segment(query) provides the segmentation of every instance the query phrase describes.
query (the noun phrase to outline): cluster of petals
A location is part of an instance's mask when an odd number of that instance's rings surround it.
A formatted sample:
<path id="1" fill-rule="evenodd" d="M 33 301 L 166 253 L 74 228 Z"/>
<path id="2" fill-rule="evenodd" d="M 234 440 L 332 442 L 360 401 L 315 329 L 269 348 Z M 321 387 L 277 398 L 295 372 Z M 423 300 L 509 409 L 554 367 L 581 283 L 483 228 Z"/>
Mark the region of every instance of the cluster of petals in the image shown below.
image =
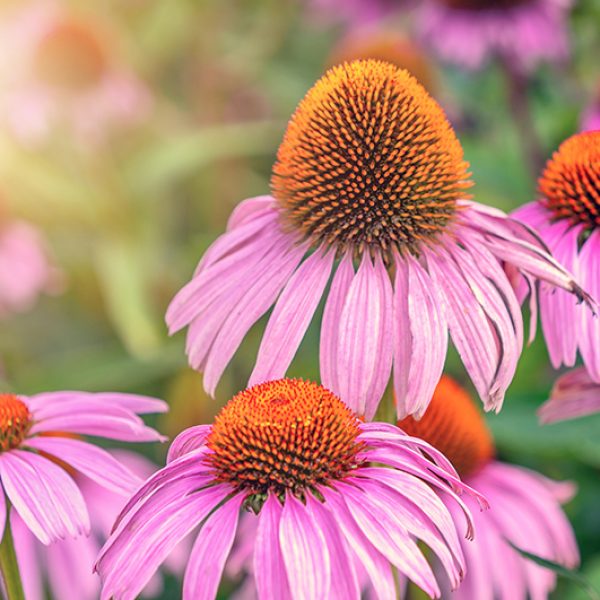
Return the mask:
<path id="1" fill-rule="evenodd" d="M 242 512 L 247 493 L 217 479 L 205 460 L 212 451 L 205 445 L 212 426 L 197 426 L 184 431 L 171 445 L 166 466 L 150 478 L 132 497 L 116 522 L 115 530 L 101 552 L 96 567 L 103 581 L 102 599 L 133 600 L 176 543 L 200 526 L 184 576 L 183 599 L 214 599 L 235 541 L 241 512 L 244 526 L 238 529 L 252 532 L 252 537 L 236 541 L 251 549 L 254 593 L 261 599 L 361 598 L 361 591 L 368 589 L 379 599 L 397 598 L 392 566 L 434 598 L 441 592 L 431 568 L 415 541 L 421 540 L 433 550 L 454 588 L 459 584 L 465 568 L 459 536 L 449 512 L 433 489 L 441 489 L 460 506 L 467 519 L 467 534 L 471 537 L 471 517 L 458 493 L 464 491 L 477 497 L 483 507 L 485 500 L 462 483 L 446 458 L 427 443 L 404 434 L 397 427 L 382 423 L 361 423 L 358 441 L 366 443 L 359 458 L 363 464 L 345 477 L 306 493 L 303 502 L 290 492 L 282 499 L 269 492 L 258 514 Z"/>
<path id="2" fill-rule="evenodd" d="M 0 452 L 0 533 L 3 534 L 7 516 L 7 499 L 27 527 L 40 542 L 45 544 L 90 533 L 90 519 L 85 500 L 78 485 L 67 469 L 77 472 L 110 491 L 128 497 L 139 484 L 141 479 L 106 450 L 76 437 L 86 435 L 128 442 L 143 442 L 164 440 L 155 430 L 146 426 L 138 414 L 166 411 L 166 404 L 159 400 L 142 396 L 117 393 L 90 393 L 67 391 L 15 397 L 28 408 L 31 421 L 23 440 L 17 446 Z"/>
<path id="3" fill-rule="evenodd" d="M 284 376 L 333 275 L 324 310 L 320 338 L 320 369 L 322 382 L 360 415 L 372 420 L 392 372 L 399 416 L 424 413 L 441 375 L 447 352 L 448 332 L 486 408 L 500 410 L 506 389 L 513 377 L 523 343 L 523 324 L 519 303 L 503 267 L 507 265 L 523 274 L 530 285 L 533 305 L 538 280 L 563 289 L 581 299 L 587 297 L 568 271 L 549 255 L 545 247 L 529 229 L 498 210 L 470 201 L 461 201 L 456 218 L 433 244 L 421 244 L 419 257 L 394 250 L 394 274 L 392 278 L 381 254 L 365 252 L 356 271 L 351 249 L 336 262 L 336 250 L 321 246 L 310 253 L 311 247 L 299 234 L 283 226 L 278 204 L 267 195 L 243 201 L 231 215 L 226 232 L 207 251 L 190 282 L 174 297 L 165 317 L 172 333 L 189 325 L 186 350 L 191 367 L 204 372 L 204 386 L 212 394 L 224 370 L 251 326 L 275 304 L 265 330 L 249 385 Z"/>

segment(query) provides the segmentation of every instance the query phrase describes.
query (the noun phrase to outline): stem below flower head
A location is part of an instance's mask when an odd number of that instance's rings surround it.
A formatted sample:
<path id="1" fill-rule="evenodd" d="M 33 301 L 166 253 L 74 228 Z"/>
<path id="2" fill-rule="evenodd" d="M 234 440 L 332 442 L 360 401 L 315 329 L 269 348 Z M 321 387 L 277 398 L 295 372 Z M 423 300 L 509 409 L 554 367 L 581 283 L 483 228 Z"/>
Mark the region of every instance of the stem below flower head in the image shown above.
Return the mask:
<path id="1" fill-rule="evenodd" d="M 7 506 L 7 512 L 6 523 L 2 540 L 0 544 L 0 570 L 4 584 L 7 600 L 25 600 L 21 577 L 15 551 L 10 521 L 10 508 Z"/>

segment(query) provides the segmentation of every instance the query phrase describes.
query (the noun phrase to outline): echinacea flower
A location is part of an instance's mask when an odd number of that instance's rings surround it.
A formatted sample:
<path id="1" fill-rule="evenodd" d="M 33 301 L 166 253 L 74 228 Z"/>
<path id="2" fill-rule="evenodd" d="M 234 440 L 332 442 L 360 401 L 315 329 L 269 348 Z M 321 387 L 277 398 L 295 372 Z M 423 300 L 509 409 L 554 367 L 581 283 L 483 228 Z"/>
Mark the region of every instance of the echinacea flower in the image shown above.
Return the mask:
<path id="1" fill-rule="evenodd" d="M 538 184 L 540 196 L 538 200 L 523 206 L 513 213 L 514 217 L 530 226 L 536 231 L 558 260 L 574 273 L 594 298 L 600 297 L 600 131 L 576 134 L 564 141 L 548 162 Z M 584 310 L 560 290 L 541 289 L 540 294 L 540 314 L 542 327 L 551 362 L 554 368 L 575 365 L 578 349 L 591 379 L 600 384 L 600 318 Z"/>
<path id="2" fill-rule="evenodd" d="M 600 412 L 600 382 L 593 380 L 587 370 L 583 367 L 578 367 L 566 373 L 558 378 L 552 389 L 549 400 L 544 403 L 537 412 L 542 423 L 550 423 L 589 415 Z"/>
<path id="3" fill-rule="evenodd" d="M 76 482 L 86 503 L 90 515 L 91 529 L 90 535 L 76 538 L 69 538 L 44 545 L 38 541 L 16 512 L 12 512 L 11 521 L 14 544 L 26 600 L 42 600 L 45 596 L 43 591 L 47 586 L 53 600 L 96 600 L 100 595 L 100 579 L 93 571 L 94 562 L 102 545 L 107 539 L 114 521 L 130 496 L 142 482 L 156 471 L 156 466 L 140 455 L 124 450 L 110 452 L 113 456 L 139 478 L 127 494 L 108 489 L 69 468 L 69 472 Z M 185 564 L 185 548 L 179 547 L 167 558 L 166 565 L 171 572 L 181 575 Z M 143 590 L 143 597 L 152 597 L 160 593 L 162 586 L 161 579 L 157 574 Z"/>
<path id="4" fill-rule="evenodd" d="M 167 466 L 150 478 L 127 503 L 95 566 L 103 581 L 102 599 L 133 600 L 170 550 L 188 533 L 200 526 L 186 569 L 183 585 L 183 600 L 214 599 L 236 534 L 241 510 L 248 511 L 246 518 L 257 519 L 253 543 L 253 567 L 257 596 L 262 600 L 327 598 L 333 600 L 359 599 L 361 592 L 357 574 L 365 573 L 379 599 L 397 598 L 392 566 L 434 597 L 439 595 L 438 584 L 416 540 L 424 541 L 438 557 L 454 587 L 462 577 L 462 555 L 454 524 L 433 489 L 442 489 L 461 506 L 465 506 L 455 493 L 466 489 L 439 451 L 385 423 L 362 423 L 338 398 L 318 384 L 286 379 L 261 384 L 237 394 L 217 416 L 213 425 L 194 426 L 180 434 L 169 450 Z"/>
<path id="5" fill-rule="evenodd" d="M 0 35 L 3 45 L 3 60 L 0 72 L 0 106 L 3 119 L 12 133 L 25 143 L 39 143 L 56 128 L 65 127 L 88 145 L 101 141 L 109 130 L 139 121 L 148 111 L 150 103 L 149 91 L 117 54 L 115 40 L 95 22 L 72 13 L 61 3 L 51 0 L 34 0 L 21 6 L 6 8 L 0 15 Z"/>
<path id="6" fill-rule="evenodd" d="M 15 313 L 24 312 L 31 309 L 42 292 L 52 292 L 58 289 L 60 278 L 59 271 L 51 262 L 49 254 L 39 231 L 31 224 L 18 220 L 2 220 L 0 222 L 0 318 Z"/>
<path id="7" fill-rule="evenodd" d="M 476 535 L 472 542 L 462 544 L 466 560 L 467 571 L 463 583 L 451 596 L 457 600 L 512 600 L 519 598 L 546 599 L 556 583 L 555 573 L 523 557 L 514 547 L 570 568 L 578 566 L 578 552 L 572 529 L 560 505 L 570 500 L 574 493 L 574 486 L 568 482 L 557 482 L 529 469 L 501 462 L 494 458 L 495 451 L 492 437 L 481 415 L 466 391 L 449 377 L 443 376 L 428 410 L 419 422 L 409 417 L 398 424 L 404 431 L 429 443 L 447 456 L 468 485 L 485 495 L 491 507 L 485 512 L 473 511 Z M 465 503 L 472 506 L 472 499 L 466 496 Z M 454 515 L 455 507 L 448 503 L 448 508 Z"/>
<path id="8" fill-rule="evenodd" d="M 320 344 L 321 381 L 359 414 L 371 420 L 393 370 L 399 415 L 423 414 L 438 381 L 446 358 L 448 331 L 487 409 L 499 409 L 522 348 L 522 318 L 518 303 L 502 265 L 511 265 L 532 280 L 542 279 L 584 298 L 586 294 L 529 230 L 500 211 L 466 200 L 470 183 L 462 148 L 441 108 L 410 74 L 389 64 L 368 60 L 333 67 L 307 94 L 290 121 L 273 170 L 272 195 L 245 200 L 231 215 L 226 233 L 209 248 L 191 280 L 170 303 L 166 318 L 171 334 L 189 325 L 186 350 L 191 367 L 204 372 L 204 387 L 212 394 L 223 372 L 250 327 L 275 304 L 262 340 L 249 385 L 284 376 L 334 273 L 323 313 Z"/>
<path id="9" fill-rule="evenodd" d="M 531 71 L 541 61 L 557 62 L 566 59 L 569 50 L 567 24 L 571 0 L 422 0 L 417 16 L 417 27 L 422 37 L 444 60 L 468 69 L 479 69 L 493 56 L 510 61 L 515 67 Z"/>
<path id="10" fill-rule="evenodd" d="M 105 450 L 81 439 L 74 439 L 73 435 L 88 435 L 129 442 L 155 441 L 163 439 L 156 431 L 146 426 L 137 413 L 163 412 L 167 405 L 159 400 L 142 396 L 116 393 L 90 393 L 66 391 L 42 393 L 31 396 L 18 396 L 11 394 L 0 394 L 0 481 L 2 489 L 0 496 L 0 515 L 6 516 L 7 500 L 36 538 L 44 544 L 70 537 L 89 534 L 90 522 L 86 504 L 78 485 L 67 470 L 73 470 L 82 474 L 101 486 L 118 493 L 129 494 L 140 481 L 135 475 Z M 0 538 L 4 531 L 5 519 L 1 518 Z"/>

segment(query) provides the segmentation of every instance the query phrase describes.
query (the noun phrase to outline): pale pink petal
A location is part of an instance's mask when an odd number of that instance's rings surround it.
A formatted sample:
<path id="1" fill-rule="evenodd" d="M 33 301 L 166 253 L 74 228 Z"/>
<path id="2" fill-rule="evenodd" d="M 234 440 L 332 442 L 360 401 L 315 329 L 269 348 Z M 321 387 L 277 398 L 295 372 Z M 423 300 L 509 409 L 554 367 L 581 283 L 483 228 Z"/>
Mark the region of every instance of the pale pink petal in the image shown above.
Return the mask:
<path id="1" fill-rule="evenodd" d="M 261 382 L 278 379 L 284 376 L 304 336 L 309 324 L 320 301 L 330 276 L 335 253 L 329 252 L 323 255 L 319 252 L 315 252 L 301 264 L 287 283 L 278 300 L 264 332 L 255 365 L 248 384 L 249 387 Z"/>
<path id="2" fill-rule="evenodd" d="M 0 540 L 3 539 L 4 533 L 4 529 L 6 524 L 7 512 L 6 501 L 4 491 L 0 489 Z"/>
<path id="3" fill-rule="evenodd" d="M 600 315 L 594 315 L 588 310 L 584 310 L 581 325 L 582 329 L 579 338 L 580 351 L 585 365 L 592 379 L 600 384 Z M 579 262 L 580 274 L 582 283 L 596 300 L 600 300 L 600 230 L 594 230 L 584 243 L 579 256 Z"/>
<path id="4" fill-rule="evenodd" d="M 236 532 L 241 504 L 244 499 L 243 494 L 238 494 L 212 513 L 200 530 L 190 555 L 183 580 L 183 600 L 213 600 L 216 596 L 226 561 L 232 546 Z"/>
<path id="5" fill-rule="evenodd" d="M 227 232 L 237 228 L 247 223 L 255 221 L 257 216 L 269 212 L 276 212 L 276 200 L 271 196 L 265 195 L 247 199 L 239 203 L 232 212 L 227 222 Z"/>
<path id="6" fill-rule="evenodd" d="M 309 600 L 328 597 L 331 583 L 330 558 L 324 535 L 313 520 L 304 505 L 289 493 L 285 499 L 280 521 L 279 534 L 279 544 L 288 579 L 294 600 Z"/>
<path id="7" fill-rule="evenodd" d="M 261 600 L 278 600 L 292 597 L 286 571 L 282 552 L 279 542 L 279 536 L 282 507 L 278 499 L 273 495 L 269 495 L 263 505 L 258 517 L 259 521 L 254 548 L 254 560 L 253 567 L 258 595 Z"/>
<path id="8" fill-rule="evenodd" d="M 36 437 L 27 439 L 24 443 L 29 447 L 46 452 L 79 471 L 100 485 L 119 494 L 130 495 L 139 485 L 142 480 L 105 450 L 89 443 L 75 439 L 56 437 Z"/>
<path id="9" fill-rule="evenodd" d="M 85 503 L 77 486 L 68 474 L 61 468 L 47 459 L 35 454 L 18 450 L 0 453 L 0 476 L 3 487 L 12 505 L 30 529 L 42 543 L 47 544 L 53 541 L 69 536 L 75 537 L 82 534 L 88 534 L 90 525 Z"/>
<path id="10" fill-rule="evenodd" d="M 45 595 L 39 558 L 40 543 L 28 527 L 19 516 L 17 512 L 13 510 L 10 515 L 15 551 L 22 580 L 24 592 L 26 600 L 45 600 Z"/>
<path id="11" fill-rule="evenodd" d="M 206 439 L 211 429 L 210 425 L 203 424 L 186 429 L 175 438 L 171 444 L 167 456 L 167 464 L 180 457 L 192 451 L 200 448 L 205 445 Z"/>
<path id="12" fill-rule="evenodd" d="M 339 389 L 338 381 L 339 377 L 338 372 L 338 342 L 340 317 L 351 284 L 354 276 L 354 268 L 351 254 L 345 254 L 341 260 L 333 279 L 324 311 L 321 328 L 320 343 L 320 373 L 323 386 L 330 390 Z"/>

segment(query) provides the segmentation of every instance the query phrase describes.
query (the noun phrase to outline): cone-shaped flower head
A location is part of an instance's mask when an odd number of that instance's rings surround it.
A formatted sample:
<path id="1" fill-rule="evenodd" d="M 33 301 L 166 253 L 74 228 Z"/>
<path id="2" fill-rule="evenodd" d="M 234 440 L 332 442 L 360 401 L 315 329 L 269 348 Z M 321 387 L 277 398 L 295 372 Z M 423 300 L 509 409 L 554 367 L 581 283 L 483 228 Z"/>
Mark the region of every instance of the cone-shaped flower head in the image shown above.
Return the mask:
<path id="1" fill-rule="evenodd" d="M 493 440 L 484 420 L 466 391 L 448 376 L 443 376 L 425 415 L 418 422 L 409 416 L 397 424 L 400 428 L 411 435 L 422 438 L 447 456 L 467 483 L 485 495 L 490 503 L 490 509 L 484 513 L 473 511 L 477 538 L 472 542 L 462 544 L 467 562 L 467 574 L 459 589 L 452 594 L 459 600 L 494 600 L 511 600 L 515 598 L 547 598 L 557 581 L 554 573 L 521 556 L 510 544 L 536 555 L 571 568 L 578 564 L 578 553 L 572 529 L 560 506 L 572 497 L 575 488 L 569 483 L 553 481 L 534 471 L 495 460 Z M 449 510 L 454 513 L 454 507 L 448 505 Z M 466 498 L 467 504 L 471 504 L 471 498 Z"/>
<path id="2" fill-rule="evenodd" d="M 564 141 L 548 162 L 539 180 L 539 200 L 522 206 L 513 215 L 534 228 L 559 261 L 573 273 L 577 273 L 582 283 L 595 299 L 600 298 L 600 131 L 578 133 Z M 579 351 L 592 382 L 600 383 L 600 319 L 588 311 L 584 310 L 565 293 L 542 287 L 540 294 L 540 309 L 542 326 L 552 365 L 557 369 L 560 365 L 573 366 Z"/>
<path id="3" fill-rule="evenodd" d="M 416 540 L 425 542 L 439 559 L 454 588 L 462 577 L 462 551 L 449 511 L 433 490 L 441 489 L 461 507 L 465 506 L 455 493 L 466 489 L 442 454 L 421 440 L 413 439 L 390 424 L 361 422 L 335 395 L 315 383 L 287 379 L 260 384 L 237 395 L 224 407 L 212 426 L 200 426 L 183 431 L 170 448 L 167 466 L 148 480 L 133 496 L 117 521 L 115 529 L 101 553 L 96 567 L 103 580 L 103 599 L 133 600 L 169 551 L 184 536 L 201 525 L 185 574 L 183 593 L 184 600 L 214 599 L 236 535 L 241 511 L 253 538 L 243 540 L 251 548 L 254 592 L 261 599 L 358 599 L 367 585 L 383 600 L 397 597 L 391 566 L 435 597 L 439 594 L 438 584 Z"/>
<path id="4" fill-rule="evenodd" d="M 317 82 L 299 105 L 288 126 L 273 169 L 273 196 L 254 198 L 242 203 L 231 216 L 227 232 L 210 247 L 191 281 L 173 299 L 166 316 L 171 333 L 189 325 L 187 352 L 191 366 L 205 372 L 204 383 L 210 394 L 249 328 L 274 304 L 249 384 L 283 377 L 332 278 L 321 324 L 320 363 L 322 382 L 360 415 L 371 419 L 393 371 L 399 414 L 423 414 L 442 372 L 449 331 L 487 409 L 499 409 L 513 375 L 522 345 L 522 316 L 502 264 L 510 264 L 532 280 L 541 278 L 585 297 L 571 275 L 555 262 L 528 229 L 506 218 L 503 213 L 465 200 L 470 182 L 462 149 L 441 108 L 409 73 L 386 63 L 370 60 L 335 66 Z"/>
<path id="5" fill-rule="evenodd" d="M 85 501 L 73 476 L 77 471 L 104 488 L 122 495 L 130 494 L 140 482 L 138 477 L 106 451 L 79 438 L 72 434 L 89 435 L 124 441 L 153 441 L 162 439 L 156 431 L 144 425 L 137 413 L 160 412 L 166 410 L 166 404 L 156 399 L 125 394 L 69 392 L 51 392 L 28 397 L 0 393 L 0 539 L 4 531 L 7 515 L 7 500 L 33 534 L 45 545 L 57 540 L 89 533 L 90 523 Z"/>
<path id="6" fill-rule="evenodd" d="M 416 26 L 424 40 L 445 60 L 467 69 L 480 69 L 490 58 L 496 57 L 509 62 L 516 68 L 530 71 L 542 61 L 558 62 L 565 59 L 568 54 L 568 13 L 572 0 L 423 0 L 417 10 Z"/>

